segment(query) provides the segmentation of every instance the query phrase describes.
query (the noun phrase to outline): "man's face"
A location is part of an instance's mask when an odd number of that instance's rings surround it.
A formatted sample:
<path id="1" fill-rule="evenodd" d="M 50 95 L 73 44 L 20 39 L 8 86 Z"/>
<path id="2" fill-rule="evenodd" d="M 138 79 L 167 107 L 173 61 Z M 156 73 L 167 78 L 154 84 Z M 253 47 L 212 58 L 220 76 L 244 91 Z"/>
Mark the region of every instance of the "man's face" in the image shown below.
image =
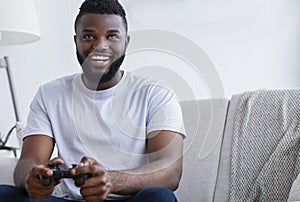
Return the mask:
<path id="1" fill-rule="evenodd" d="M 119 68 L 123 61 L 126 49 L 129 41 L 122 18 L 118 15 L 86 14 L 80 18 L 77 25 L 76 34 L 74 37 L 76 45 L 78 61 L 80 62 L 84 73 L 84 77 L 91 83 L 96 85 L 107 82 L 113 79 L 117 72 L 120 71 Z"/>

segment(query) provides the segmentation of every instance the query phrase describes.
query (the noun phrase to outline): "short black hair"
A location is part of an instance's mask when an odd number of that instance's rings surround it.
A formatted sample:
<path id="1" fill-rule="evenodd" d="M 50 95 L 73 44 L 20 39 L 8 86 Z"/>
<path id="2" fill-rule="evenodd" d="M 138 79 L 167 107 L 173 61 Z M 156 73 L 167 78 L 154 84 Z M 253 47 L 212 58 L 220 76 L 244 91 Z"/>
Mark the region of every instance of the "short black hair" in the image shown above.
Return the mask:
<path id="1" fill-rule="evenodd" d="M 91 13 L 94 14 L 114 14 L 119 16 L 122 17 L 126 32 L 128 31 L 128 25 L 126 17 L 126 13 L 124 9 L 120 3 L 119 4 L 118 0 L 85 0 L 82 4 L 80 8 L 79 7 L 80 10 L 75 20 L 74 28 L 76 33 L 77 24 L 79 20 L 83 15 Z"/>

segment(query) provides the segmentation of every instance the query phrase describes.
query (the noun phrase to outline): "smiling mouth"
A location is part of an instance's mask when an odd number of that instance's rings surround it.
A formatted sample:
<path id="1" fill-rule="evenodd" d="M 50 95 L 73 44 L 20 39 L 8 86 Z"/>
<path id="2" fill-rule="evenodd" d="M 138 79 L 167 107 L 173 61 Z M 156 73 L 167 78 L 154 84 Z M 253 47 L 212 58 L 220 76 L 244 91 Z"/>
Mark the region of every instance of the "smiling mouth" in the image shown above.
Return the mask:
<path id="1" fill-rule="evenodd" d="M 91 63 L 92 65 L 97 68 L 102 68 L 107 67 L 110 63 L 111 58 L 110 56 L 102 55 L 93 55 L 90 57 Z"/>
<path id="2" fill-rule="evenodd" d="M 91 60 L 96 61 L 102 62 L 107 61 L 110 59 L 108 56 L 103 56 L 93 55 L 95 56 L 91 56 Z"/>

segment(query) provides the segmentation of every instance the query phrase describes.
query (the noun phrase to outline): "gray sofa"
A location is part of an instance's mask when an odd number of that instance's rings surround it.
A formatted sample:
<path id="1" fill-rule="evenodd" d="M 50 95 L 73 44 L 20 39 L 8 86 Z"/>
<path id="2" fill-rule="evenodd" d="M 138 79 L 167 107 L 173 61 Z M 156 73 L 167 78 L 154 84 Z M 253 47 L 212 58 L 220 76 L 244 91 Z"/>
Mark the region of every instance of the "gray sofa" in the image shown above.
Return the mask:
<path id="1" fill-rule="evenodd" d="M 198 202 L 224 202 L 229 201 L 230 187 L 231 159 L 233 128 L 236 108 L 241 95 L 234 95 L 230 100 L 226 99 L 209 99 L 185 101 L 181 102 L 183 113 L 184 121 L 187 133 L 187 137 L 185 141 L 184 156 L 184 170 L 181 182 L 179 187 L 175 192 L 180 202 L 189 202 L 193 201 Z M 12 174 L 16 159 L 8 158 L 1 158 L 0 163 L 1 172 L 0 179 L 0 184 L 13 184 L 12 178 Z M 300 201 L 300 190 L 299 183 L 300 179 L 297 178 L 294 182 L 290 192 L 288 201 Z"/>
<path id="2" fill-rule="evenodd" d="M 223 99 L 214 99 L 185 101 L 181 102 L 184 120 L 188 136 L 185 143 L 184 156 L 184 171 L 180 185 L 176 192 L 180 202 L 188 202 L 192 201 L 207 202 L 221 202 L 234 201 L 238 202 L 245 201 L 271 201 L 269 200 L 260 199 L 234 200 L 230 199 L 230 184 L 232 169 L 231 167 L 234 126 L 236 115 L 241 97 L 245 94 L 238 94 L 232 96 L 231 100 Z M 300 201 L 300 175 L 293 182 L 289 191 L 287 200 L 271 200 L 276 202 L 285 201 Z M 279 95 L 279 101 L 282 97 L 283 102 L 278 102 L 270 103 L 271 107 L 277 104 L 283 105 L 288 98 L 285 94 L 289 94 L 291 90 L 295 97 L 299 97 L 300 93 L 300 89 L 285 89 L 276 91 Z M 262 93 L 255 91 L 249 93 L 264 95 L 270 91 L 273 95 L 274 90 L 266 90 Z M 300 171 L 296 169 L 294 170 L 287 170 L 287 172 L 295 172 L 296 177 Z M 299 159 L 299 151 L 294 155 L 295 159 Z M 299 116 L 297 116 L 298 125 L 297 128 L 299 132 Z M 286 106 L 280 107 L 284 112 Z M 300 105 L 298 98 L 295 103 Z M 299 145 L 300 141 L 295 144 Z M 287 124 L 282 122 L 282 125 Z M 272 187 L 272 182 L 270 183 Z"/>

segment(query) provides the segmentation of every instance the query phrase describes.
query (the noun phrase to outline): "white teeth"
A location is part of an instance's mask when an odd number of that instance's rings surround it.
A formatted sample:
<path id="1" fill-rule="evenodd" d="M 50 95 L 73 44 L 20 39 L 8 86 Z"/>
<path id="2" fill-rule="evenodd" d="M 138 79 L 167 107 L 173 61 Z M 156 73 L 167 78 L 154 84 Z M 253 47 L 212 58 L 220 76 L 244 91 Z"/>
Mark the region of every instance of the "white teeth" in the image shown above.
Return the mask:
<path id="1" fill-rule="evenodd" d="M 107 60 L 110 58 L 106 56 L 92 56 L 91 59 L 94 60 L 98 60 L 102 61 Z"/>

